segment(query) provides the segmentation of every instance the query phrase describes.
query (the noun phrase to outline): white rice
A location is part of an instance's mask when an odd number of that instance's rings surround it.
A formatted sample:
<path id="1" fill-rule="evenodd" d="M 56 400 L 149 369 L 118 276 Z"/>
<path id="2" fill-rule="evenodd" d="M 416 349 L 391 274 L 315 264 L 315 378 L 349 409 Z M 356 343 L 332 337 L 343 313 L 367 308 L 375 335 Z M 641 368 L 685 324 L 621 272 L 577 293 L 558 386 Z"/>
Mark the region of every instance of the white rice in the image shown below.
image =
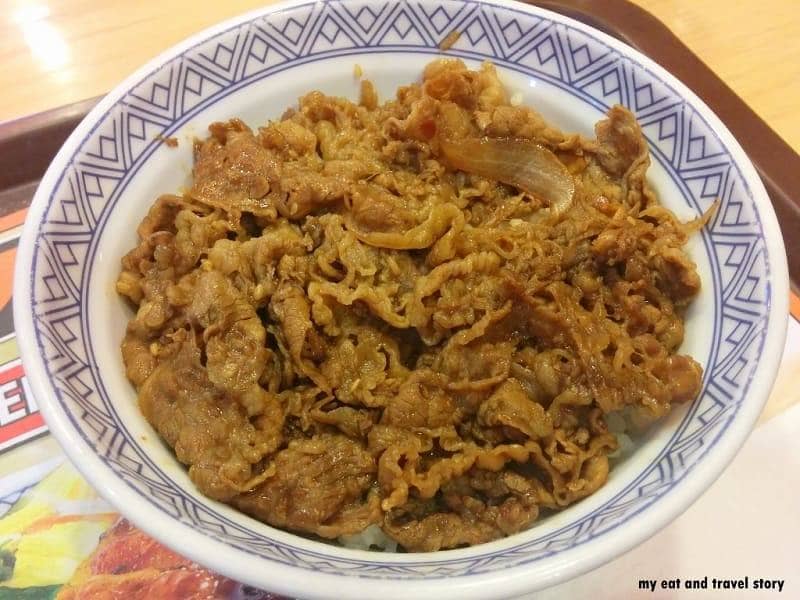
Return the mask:
<path id="1" fill-rule="evenodd" d="M 616 450 L 608 455 L 608 458 L 613 461 L 618 462 L 631 454 L 635 448 L 636 444 L 627 432 L 628 428 L 628 424 L 625 417 L 618 412 L 612 412 L 607 414 L 605 418 L 609 431 L 616 434 L 617 441 L 619 446 Z"/>
<path id="2" fill-rule="evenodd" d="M 627 423 L 625 417 L 618 412 L 609 412 L 605 417 L 606 423 L 610 432 L 615 433 L 624 433 L 627 429 Z"/>
<path id="3" fill-rule="evenodd" d="M 361 532 L 357 534 L 340 536 L 337 541 L 343 546 L 351 549 L 370 550 L 375 550 L 387 552 L 397 552 L 397 543 L 386 535 L 376 523 L 369 526 Z"/>
<path id="4" fill-rule="evenodd" d="M 617 433 L 616 435 L 618 443 L 618 449 L 608 455 L 609 460 L 618 461 L 623 459 L 631 454 L 635 448 L 636 445 L 630 436 L 625 433 Z"/>

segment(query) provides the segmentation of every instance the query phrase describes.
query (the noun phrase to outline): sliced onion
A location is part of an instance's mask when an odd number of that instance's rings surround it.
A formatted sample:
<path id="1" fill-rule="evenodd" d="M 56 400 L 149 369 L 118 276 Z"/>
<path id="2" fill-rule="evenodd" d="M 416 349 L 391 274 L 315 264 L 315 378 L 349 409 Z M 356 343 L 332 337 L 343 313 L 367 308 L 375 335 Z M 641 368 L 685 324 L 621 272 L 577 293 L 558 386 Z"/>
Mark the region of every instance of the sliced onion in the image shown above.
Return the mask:
<path id="1" fill-rule="evenodd" d="M 475 174 L 516 187 L 522 191 L 548 202 L 550 213 L 561 214 L 571 206 L 575 189 L 574 179 L 565 166 L 550 150 L 529 140 L 501 138 L 487 138 L 469 138 L 457 141 L 440 139 L 443 154 L 450 166 L 468 173 Z"/>

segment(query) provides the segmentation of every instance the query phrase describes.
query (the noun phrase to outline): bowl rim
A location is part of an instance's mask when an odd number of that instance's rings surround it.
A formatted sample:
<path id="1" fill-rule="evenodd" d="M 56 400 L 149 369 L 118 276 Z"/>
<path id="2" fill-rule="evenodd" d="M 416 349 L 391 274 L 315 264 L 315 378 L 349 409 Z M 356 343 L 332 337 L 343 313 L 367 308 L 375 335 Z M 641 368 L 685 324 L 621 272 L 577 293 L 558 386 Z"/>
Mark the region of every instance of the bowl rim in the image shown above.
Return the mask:
<path id="1" fill-rule="evenodd" d="M 413 593 L 428 596 L 435 586 L 437 597 L 485 598 L 491 595 L 507 596 L 549 586 L 606 563 L 653 535 L 685 510 L 720 475 L 747 438 L 766 401 L 776 375 L 784 345 L 788 315 L 788 265 L 778 222 L 762 183 L 740 145 L 716 115 L 684 84 L 645 55 L 600 31 L 556 12 L 506 0 L 471 1 L 539 16 L 570 26 L 605 44 L 646 69 L 675 89 L 703 118 L 740 168 L 743 181 L 747 183 L 760 218 L 771 271 L 767 278 L 773 289 L 767 302 L 772 313 L 763 344 L 762 356 L 777 357 L 773 364 L 760 361 L 750 384 L 750 393 L 715 452 L 707 454 L 661 503 L 663 509 L 639 516 L 640 528 L 618 528 L 599 539 L 608 551 L 601 555 L 594 543 L 572 548 L 570 563 L 532 569 L 524 565 L 507 570 L 443 579 L 413 580 L 375 580 L 307 571 L 257 558 L 259 568 L 272 576 L 271 590 L 281 593 L 300 593 L 309 598 L 340 596 L 371 599 L 378 593 L 388 597 L 405 597 Z M 159 54 L 120 83 L 88 114 L 60 149 L 36 191 L 19 242 L 14 278 L 14 316 L 20 353 L 32 389 L 50 430 L 81 473 L 115 507 L 141 529 L 185 555 L 237 580 L 263 586 L 263 578 L 255 578 L 243 552 L 211 538 L 153 508 L 102 462 L 59 410 L 35 339 L 33 307 L 28 303 L 32 287 L 34 249 L 49 197 L 74 152 L 99 123 L 102 117 L 137 85 L 167 63 L 196 46 L 245 23 L 295 7 L 316 4 L 307 0 L 292 0 L 253 10 L 206 28 Z M 408 562 L 435 554 L 406 554 Z M 243 560 L 237 564 L 224 561 L 235 556 Z M 172 539 L 165 539 L 164 531 L 176 532 Z"/>

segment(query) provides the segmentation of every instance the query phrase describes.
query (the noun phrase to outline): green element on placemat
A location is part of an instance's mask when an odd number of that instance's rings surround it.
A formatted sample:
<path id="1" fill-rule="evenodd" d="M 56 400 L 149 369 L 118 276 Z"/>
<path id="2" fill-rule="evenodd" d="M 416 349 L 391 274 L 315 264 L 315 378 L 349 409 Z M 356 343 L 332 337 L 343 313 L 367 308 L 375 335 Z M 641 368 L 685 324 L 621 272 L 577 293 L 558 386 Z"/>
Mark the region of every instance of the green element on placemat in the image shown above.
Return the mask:
<path id="1" fill-rule="evenodd" d="M 18 589 L 0 588 L 0 600 L 51 600 L 55 598 L 58 591 L 62 585 L 52 585 L 50 586 L 33 587 L 24 589 Z"/>
<path id="2" fill-rule="evenodd" d="M 15 563 L 15 554 L 6 547 L 2 547 L 0 550 L 0 581 L 5 581 L 12 577 Z"/>

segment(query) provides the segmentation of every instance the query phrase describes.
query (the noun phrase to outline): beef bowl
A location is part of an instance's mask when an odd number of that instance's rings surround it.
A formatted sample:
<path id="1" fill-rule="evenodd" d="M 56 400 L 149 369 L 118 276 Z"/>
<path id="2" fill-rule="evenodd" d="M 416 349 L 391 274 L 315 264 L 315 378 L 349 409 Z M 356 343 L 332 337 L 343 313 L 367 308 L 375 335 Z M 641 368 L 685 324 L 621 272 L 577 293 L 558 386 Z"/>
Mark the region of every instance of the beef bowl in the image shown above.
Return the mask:
<path id="1" fill-rule="evenodd" d="M 304 598 L 500 598 L 545 588 L 605 563 L 646 539 L 686 509 L 733 459 L 766 402 L 784 346 L 788 297 L 786 256 L 775 214 L 754 168 L 724 125 L 691 91 L 653 62 L 603 33 L 552 12 L 511 2 L 351 0 L 278 4 L 207 29 L 142 67 L 101 101 L 64 144 L 41 183 L 28 215 L 16 262 L 14 310 L 24 365 L 49 428 L 87 479 L 132 522 L 173 549 L 221 573 L 262 589 Z"/>

